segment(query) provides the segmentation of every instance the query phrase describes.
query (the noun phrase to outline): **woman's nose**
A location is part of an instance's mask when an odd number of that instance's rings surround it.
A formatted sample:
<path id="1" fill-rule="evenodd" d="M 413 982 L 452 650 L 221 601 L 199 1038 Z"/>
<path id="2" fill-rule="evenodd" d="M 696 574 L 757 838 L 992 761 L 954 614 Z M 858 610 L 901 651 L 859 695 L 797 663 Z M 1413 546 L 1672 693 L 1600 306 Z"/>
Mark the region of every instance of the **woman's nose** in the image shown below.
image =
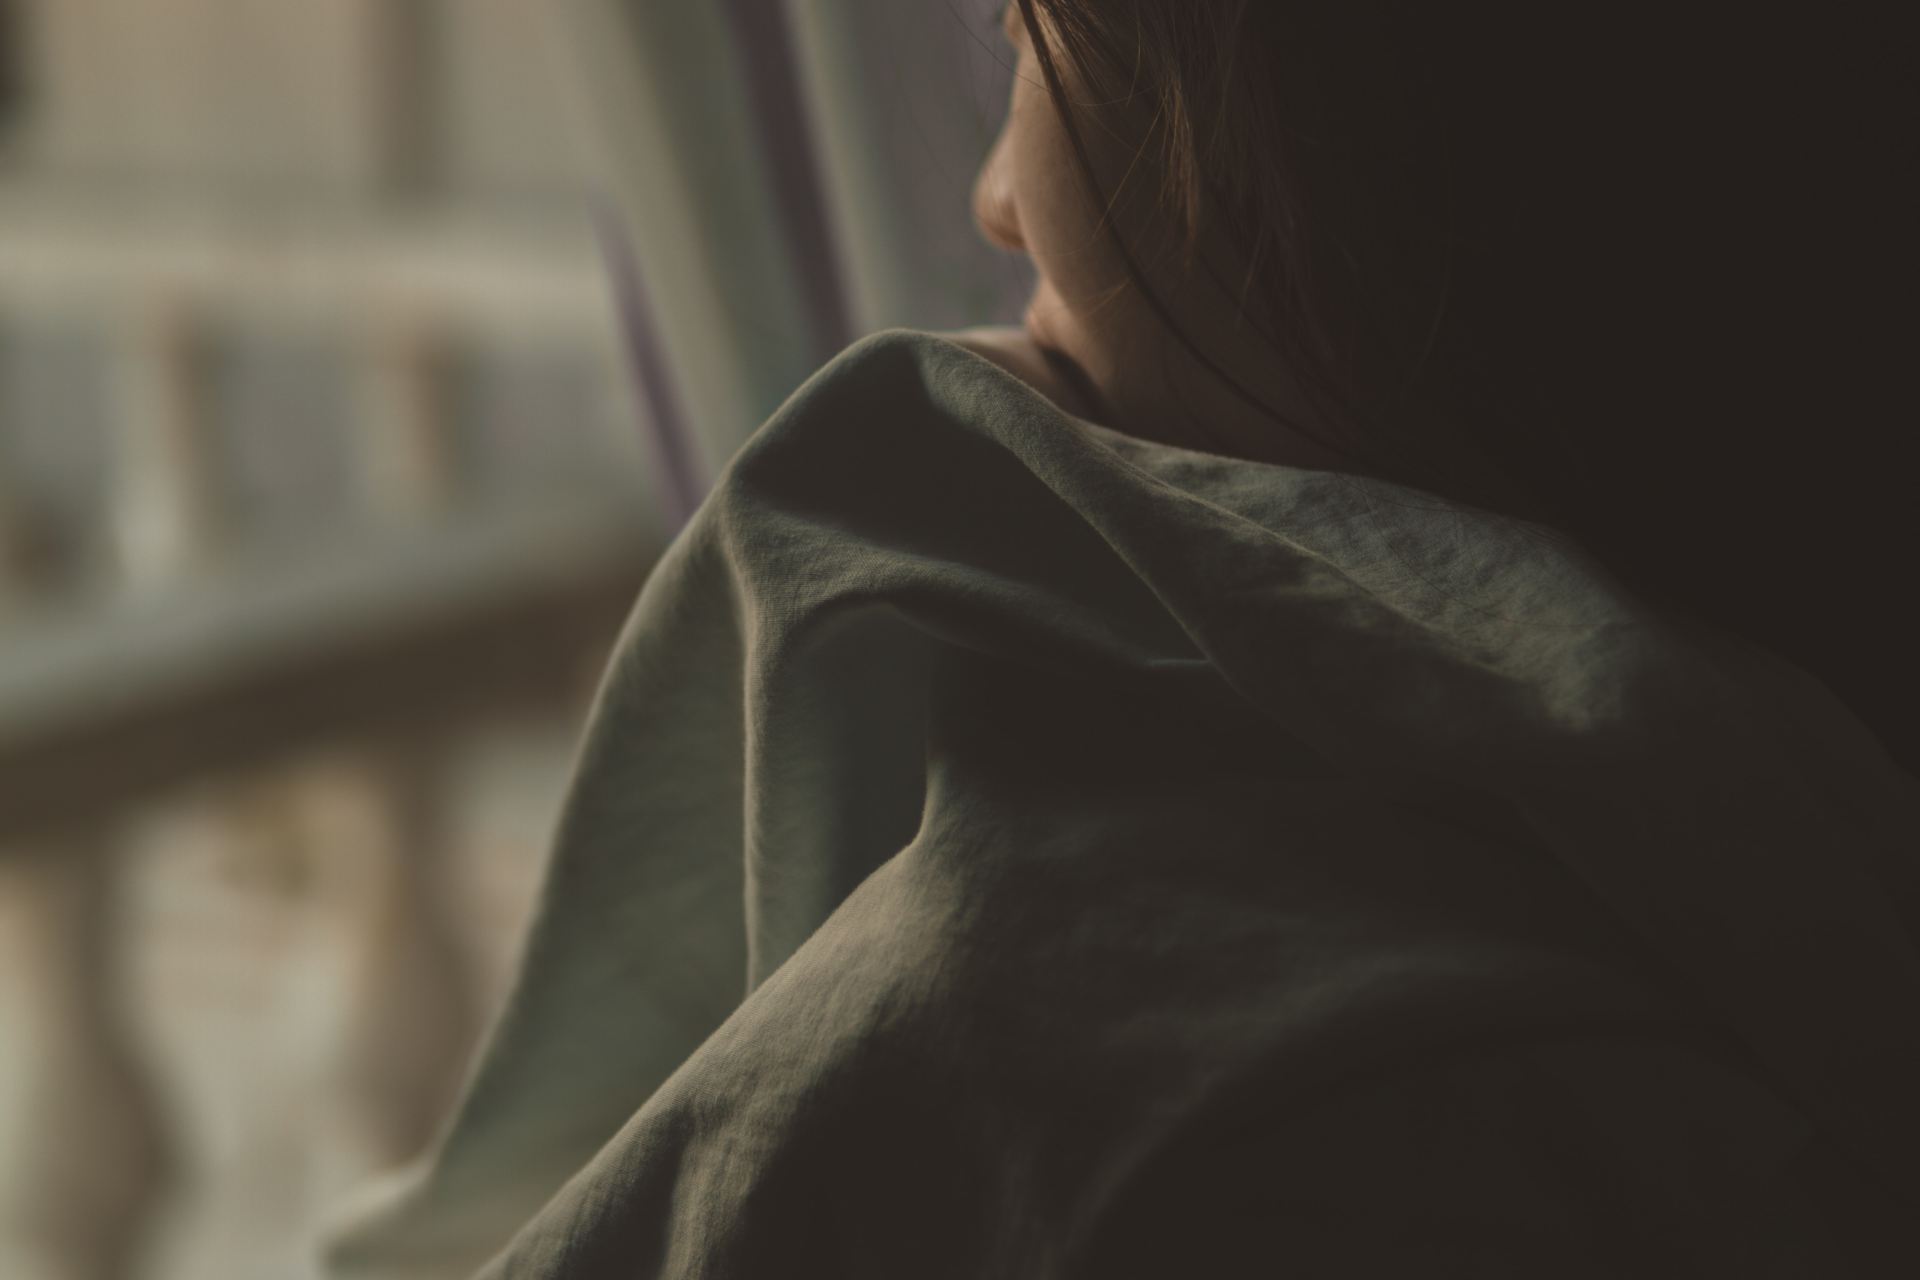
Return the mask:
<path id="1" fill-rule="evenodd" d="M 1008 252 L 1023 253 L 1027 250 L 1022 236 L 1006 160 L 1006 134 L 1004 130 L 977 176 L 972 195 L 973 217 L 981 232 L 990 243 Z"/>

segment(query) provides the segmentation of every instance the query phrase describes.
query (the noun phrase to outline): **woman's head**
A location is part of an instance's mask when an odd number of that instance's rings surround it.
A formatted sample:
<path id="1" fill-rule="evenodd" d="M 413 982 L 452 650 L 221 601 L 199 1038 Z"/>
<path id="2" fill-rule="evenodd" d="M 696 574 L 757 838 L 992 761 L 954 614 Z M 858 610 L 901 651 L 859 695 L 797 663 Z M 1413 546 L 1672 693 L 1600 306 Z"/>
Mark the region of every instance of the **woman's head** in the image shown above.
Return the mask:
<path id="1" fill-rule="evenodd" d="M 1210 270 L 1240 253 L 1223 227 L 1200 225 L 1195 148 L 1174 121 L 1187 119 L 1183 87 L 1212 70 L 1198 58 L 1135 63 L 1124 50 L 1154 43 L 1143 26 L 1155 10 L 1138 4 L 1094 6 L 1028 2 L 1007 4 L 1002 21 L 1018 60 L 1007 120 L 974 186 L 975 219 L 992 242 L 1031 258 L 1039 279 L 1025 321 L 1037 343 L 1076 362 L 1099 392 L 1105 414 L 1118 426 L 1232 452 L 1315 465 L 1356 467 L 1357 458 L 1322 447 L 1333 436 L 1304 389 L 1286 377 L 1292 367 L 1265 359 L 1269 342 L 1238 289 Z M 1207 7 L 1165 9 L 1191 17 Z M 1240 379 L 1225 373 L 1222 363 L 1241 366 Z M 1251 368 L 1255 389 L 1241 384 Z"/>
<path id="2" fill-rule="evenodd" d="M 1077 360 L 1113 403 L 1117 425 L 1179 435 L 1173 415 L 1221 450 L 1379 473 L 1494 498 L 1498 456 L 1469 457 L 1465 439 L 1438 446 L 1443 400 L 1463 392 L 1464 329 L 1486 318 L 1469 314 L 1460 286 L 1492 288 L 1526 243 L 1515 219 L 1554 182 L 1553 151 L 1579 147 L 1570 95 L 1543 82 L 1573 70 L 1537 49 L 1533 75 L 1496 54 L 1488 29 L 1524 41 L 1525 28 L 1389 0 L 1290 5 L 1269 0 L 1013 0 L 1003 12 L 1018 63 L 1008 119 L 975 187 L 976 218 L 991 240 L 1032 257 L 1040 279 L 1027 319 L 1036 339 Z M 1504 478 L 1506 506 L 1524 505 L 1514 478 Z M 1514 251 L 1488 255 L 1492 240 Z"/>
<path id="3" fill-rule="evenodd" d="M 1883 355 L 1902 299 L 1891 284 L 1892 257 L 1908 252 L 1894 213 L 1912 196 L 1880 185 L 1905 152 L 1894 66 L 1875 67 L 1897 40 L 1743 16 L 1737 26 L 1691 6 L 1578 8 L 1480 0 L 1012 0 L 1006 15 L 1019 60 L 1010 118 L 976 186 L 975 214 L 991 239 L 1032 256 L 1041 279 L 1028 318 L 1037 340 L 1076 360 L 1108 403 L 1113 426 L 1246 456 L 1376 474 L 1567 529 L 1642 590 L 1778 644 L 1832 680 L 1839 608 L 1858 601 L 1837 566 L 1847 537 L 1885 501 L 1843 502 L 1818 476 L 1836 462 L 1804 424 L 1815 415 L 1864 457 L 1885 446 L 1870 423 L 1898 403 Z M 1783 574 L 1823 598 L 1783 620 L 1776 599 Z"/>

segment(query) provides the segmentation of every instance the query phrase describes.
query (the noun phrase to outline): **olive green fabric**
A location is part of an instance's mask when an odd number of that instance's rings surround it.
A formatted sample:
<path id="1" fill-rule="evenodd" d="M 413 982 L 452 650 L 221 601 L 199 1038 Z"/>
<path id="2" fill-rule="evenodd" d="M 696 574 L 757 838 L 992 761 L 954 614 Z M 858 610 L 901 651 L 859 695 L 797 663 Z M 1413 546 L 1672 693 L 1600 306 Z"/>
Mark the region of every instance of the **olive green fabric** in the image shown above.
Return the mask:
<path id="1" fill-rule="evenodd" d="M 599 695 L 515 993 L 432 1157 L 351 1207 L 328 1254 L 334 1277 L 486 1277 L 1767 1276 L 1867 1276 L 1920 1208 L 1920 968 L 1914 933 L 1920 790 L 1815 680 L 1742 642 L 1650 613 L 1557 534 L 1378 481 L 1232 460 L 1132 438 L 1067 416 L 991 364 L 935 336 L 895 330 L 860 342 L 811 379 L 741 452 L 644 588 Z"/>

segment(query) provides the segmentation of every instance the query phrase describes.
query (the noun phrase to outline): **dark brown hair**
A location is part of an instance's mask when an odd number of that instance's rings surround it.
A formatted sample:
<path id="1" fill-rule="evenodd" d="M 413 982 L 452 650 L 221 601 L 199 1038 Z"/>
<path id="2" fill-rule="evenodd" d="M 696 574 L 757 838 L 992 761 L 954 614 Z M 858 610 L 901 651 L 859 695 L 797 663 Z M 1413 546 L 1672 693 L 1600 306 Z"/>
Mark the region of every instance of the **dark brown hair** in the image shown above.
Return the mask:
<path id="1" fill-rule="evenodd" d="M 1803 23 L 1774 26 L 1750 8 L 1733 21 L 1680 2 L 1636 19 L 1628 6 L 1580 7 L 1463 0 L 1017 0 L 1045 80 L 1099 207 L 1105 207 L 1067 79 L 1146 108 L 1138 145 L 1159 162 L 1162 210 L 1186 238 L 1189 267 L 1229 281 L 1247 317 L 1315 398 L 1357 468 L 1565 531 L 1648 598 L 1781 651 L 1834 687 L 1911 767 L 1919 707 L 1905 619 L 1913 520 L 1897 446 L 1913 421 L 1894 346 L 1911 298 L 1906 225 L 1913 213 L 1895 36 Z M 1193 255 L 1203 224 L 1226 238 L 1235 260 L 1215 263 Z M 1135 289 L 1172 326 L 1130 251 L 1114 234 Z M 1173 327 L 1177 337 L 1245 399 L 1258 401 Z"/>

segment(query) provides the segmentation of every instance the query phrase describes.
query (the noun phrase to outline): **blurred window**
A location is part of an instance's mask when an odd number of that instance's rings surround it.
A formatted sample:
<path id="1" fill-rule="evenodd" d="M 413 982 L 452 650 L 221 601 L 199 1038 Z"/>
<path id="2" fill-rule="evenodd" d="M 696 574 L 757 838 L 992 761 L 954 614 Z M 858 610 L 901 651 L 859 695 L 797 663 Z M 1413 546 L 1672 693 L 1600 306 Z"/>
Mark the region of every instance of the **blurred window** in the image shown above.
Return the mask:
<path id="1" fill-rule="evenodd" d="M 0 1276 L 124 1274 L 162 1280 L 309 1274 L 312 1225 L 346 1182 L 416 1150 L 445 1104 L 483 1017 L 499 1001 L 591 688 L 653 557 L 730 451 L 843 342 L 882 326 L 958 327 L 1013 315 L 1026 281 L 972 232 L 966 195 L 1006 95 L 991 1 L 745 0 L 0 0 Z"/>

